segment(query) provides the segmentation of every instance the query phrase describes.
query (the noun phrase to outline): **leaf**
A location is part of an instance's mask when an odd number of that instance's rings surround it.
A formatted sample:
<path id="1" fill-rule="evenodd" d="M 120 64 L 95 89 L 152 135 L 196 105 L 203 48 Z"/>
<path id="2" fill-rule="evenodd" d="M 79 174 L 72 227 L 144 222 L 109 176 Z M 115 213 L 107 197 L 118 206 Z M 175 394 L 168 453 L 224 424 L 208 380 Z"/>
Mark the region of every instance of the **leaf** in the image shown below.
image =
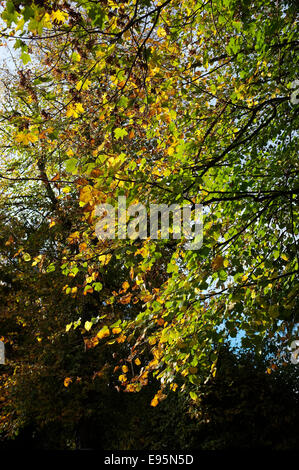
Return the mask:
<path id="1" fill-rule="evenodd" d="M 127 289 L 131 286 L 130 285 L 126 280 L 122 285 L 122 287 L 124 291 L 129 290 Z"/>
<path id="2" fill-rule="evenodd" d="M 20 57 L 24 65 L 26 65 L 29 61 L 30 63 L 31 59 L 30 55 L 25 52 L 22 52 Z"/>
<path id="3" fill-rule="evenodd" d="M 93 190 L 91 186 L 89 185 L 84 187 L 83 187 L 81 191 L 80 192 L 80 201 L 86 204 L 92 200 L 92 194 Z"/>
<path id="4" fill-rule="evenodd" d="M 100 292 L 102 290 L 103 286 L 101 283 L 102 282 L 97 282 L 93 284 L 93 287 L 96 292 Z"/>
<path id="5" fill-rule="evenodd" d="M 36 134 L 28 132 L 20 132 L 16 135 L 15 139 L 17 142 L 22 143 L 25 145 L 28 145 L 29 143 L 33 143 L 37 141 L 38 140 L 38 136 Z"/>
<path id="6" fill-rule="evenodd" d="M 128 131 L 127 133 L 126 129 L 122 128 L 116 128 L 114 131 L 115 137 L 117 140 L 121 138 L 121 140 L 124 136 L 128 135 Z"/>
<path id="7" fill-rule="evenodd" d="M 71 158 L 65 161 L 65 167 L 67 172 L 71 173 L 75 173 L 76 171 L 76 167 L 78 162 L 77 159 L 73 158 Z"/>
<path id="8" fill-rule="evenodd" d="M 108 327 L 108 326 L 105 325 L 97 334 L 97 337 L 100 339 L 102 339 L 109 336 L 110 335 L 110 331 Z"/>
<path id="9" fill-rule="evenodd" d="M 59 23 L 65 23 L 68 17 L 68 14 L 59 10 L 55 10 L 57 11 L 52 11 L 51 16 L 51 18 L 53 21 L 57 21 Z"/>
<path id="10" fill-rule="evenodd" d="M 224 258 L 220 255 L 217 255 L 214 259 L 211 264 L 213 270 L 216 271 L 223 267 Z"/>
<path id="11" fill-rule="evenodd" d="M 75 103 L 73 103 L 68 106 L 67 109 L 66 115 L 67 117 L 71 117 L 78 118 L 80 113 L 84 113 L 84 109 L 81 103 L 79 102 Z"/>
<path id="12" fill-rule="evenodd" d="M 120 327 L 116 327 L 112 329 L 112 333 L 114 334 L 118 334 L 121 333 L 122 329 Z"/>
<path id="13" fill-rule="evenodd" d="M 88 321 L 86 321 L 84 325 L 85 330 L 88 331 L 92 328 L 93 324 L 92 322 Z"/>
<path id="14" fill-rule="evenodd" d="M 64 386 L 67 387 L 69 386 L 72 381 L 72 378 L 68 377 L 67 376 L 64 380 Z"/>
<path id="15" fill-rule="evenodd" d="M 79 91 L 84 91 L 88 89 L 91 83 L 91 81 L 87 79 L 83 81 L 81 79 L 76 85 L 76 89 Z"/>
<path id="16" fill-rule="evenodd" d="M 166 36 L 167 34 L 164 28 L 160 27 L 157 29 L 157 33 L 158 37 L 162 38 Z"/>

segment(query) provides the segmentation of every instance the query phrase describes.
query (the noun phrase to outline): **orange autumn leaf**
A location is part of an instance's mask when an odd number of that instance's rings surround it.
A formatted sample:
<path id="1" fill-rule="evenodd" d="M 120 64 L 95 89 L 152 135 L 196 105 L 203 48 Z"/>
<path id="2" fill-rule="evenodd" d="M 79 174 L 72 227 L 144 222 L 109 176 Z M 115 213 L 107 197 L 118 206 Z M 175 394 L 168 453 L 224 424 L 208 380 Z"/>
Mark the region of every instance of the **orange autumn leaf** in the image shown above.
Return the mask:
<path id="1" fill-rule="evenodd" d="M 72 378 L 68 377 L 67 376 L 64 380 L 64 386 L 67 387 L 69 386 L 72 381 Z"/>
<path id="2" fill-rule="evenodd" d="M 113 334 L 117 334 L 121 333 L 122 329 L 121 331 L 121 328 L 117 327 L 113 328 L 112 327 L 112 332 Z"/>
<path id="3" fill-rule="evenodd" d="M 132 296 L 132 293 L 131 295 L 130 293 L 120 298 L 119 302 L 124 305 L 129 304 L 131 300 Z"/>
<path id="4" fill-rule="evenodd" d="M 110 335 L 110 331 L 108 327 L 106 326 L 104 326 L 97 334 L 97 338 L 102 339 L 109 336 Z"/>

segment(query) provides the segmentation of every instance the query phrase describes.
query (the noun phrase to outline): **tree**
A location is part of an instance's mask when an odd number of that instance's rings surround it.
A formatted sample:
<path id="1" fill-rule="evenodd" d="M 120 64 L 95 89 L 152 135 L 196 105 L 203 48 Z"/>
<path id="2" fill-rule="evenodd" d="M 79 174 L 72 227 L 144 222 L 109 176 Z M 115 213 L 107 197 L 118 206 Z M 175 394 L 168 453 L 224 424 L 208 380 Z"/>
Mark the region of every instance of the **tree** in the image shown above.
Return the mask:
<path id="1" fill-rule="evenodd" d="M 23 181 L 42 181 L 48 198 L 50 223 L 65 247 L 59 262 L 65 275 L 74 274 L 74 283 L 66 286 L 65 293 L 92 296 L 99 291 L 108 318 L 86 317 L 81 333 L 91 332 L 88 345 L 98 347 L 97 334 L 104 341 L 124 343 L 129 364 L 144 354 L 144 361 L 138 369 L 130 369 L 119 377 L 120 384 L 128 391 L 139 391 L 153 373 L 161 382 L 161 388 L 152 400 L 153 407 L 165 398 L 167 389 L 190 390 L 190 400 L 195 400 L 202 384 L 217 372 L 217 363 L 222 344 L 241 333 L 243 346 L 258 349 L 270 338 L 276 338 L 283 352 L 297 335 L 298 309 L 298 255 L 296 222 L 298 214 L 298 177 L 296 151 L 296 124 L 298 116 L 293 87 L 296 77 L 296 11 L 294 2 L 247 1 L 219 0 L 205 2 L 168 0 L 161 2 L 144 0 L 132 2 L 49 2 L 45 4 L 7 1 L 2 16 L 8 27 L 2 31 L 2 37 L 12 38 L 23 62 L 17 89 L 7 82 L 8 96 L 2 112 L 3 130 L 3 158 L 9 153 L 10 176 L 5 178 L 27 188 Z M 95 208 L 98 203 L 113 203 L 124 194 L 130 202 L 191 205 L 192 211 L 198 203 L 204 207 L 203 246 L 198 250 L 184 250 L 185 240 L 120 239 L 97 241 L 94 231 L 96 222 Z M 67 329 L 71 335 L 78 319 L 71 316 Z M 71 205 L 73 211 L 71 217 L 66 213 Z M 58 224 L 67 224 L 66 233 Z M 120 274 L 115 280 L 115 268 Z"/>

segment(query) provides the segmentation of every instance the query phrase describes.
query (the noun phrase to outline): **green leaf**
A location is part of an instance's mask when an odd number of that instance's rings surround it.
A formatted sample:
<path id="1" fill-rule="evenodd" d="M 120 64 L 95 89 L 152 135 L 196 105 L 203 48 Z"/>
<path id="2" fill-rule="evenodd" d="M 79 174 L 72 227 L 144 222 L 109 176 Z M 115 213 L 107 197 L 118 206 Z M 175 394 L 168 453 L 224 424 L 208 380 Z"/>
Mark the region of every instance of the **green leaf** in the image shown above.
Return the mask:
<path id="1" fill-rule="evenodd" d="M 74 173 L 76 172 L 77 160 L 78 159 L 72 158 L 69 159 L 65 161 L 65 165 L 66 171 L 70 173 Z"/>
<path id="2" fill-rule="evenodd" d="M 121 139 L 125 136 L 128 135 L 128 131 L 127 133 L 126 129 L 122 128 L 117 128 L 114 130 L 115 138 L 118 140 L 120 137 Z"/>
<path id="3" fill-rule="evenodd" d="M 26 65 L 29 61 L 30 63 L 31 59 L 30 55 L 25 52 L 22 52 L 21 56 L 20 57 L 24 65 Z"/>
<path id="4" fill-rule="evenodd" d="M 102 290 L 103 286 L 100 282 L 97 282 L 93 284 L 93 286 L 94 290 L 98 292 Z"/>
<path id="5" fill-rule="evenodd" d="M 29 261 L 31 260 L 31 257 L 29 253 L 24 253 L 23 256 L 24 261 L 28 262 Z"/>

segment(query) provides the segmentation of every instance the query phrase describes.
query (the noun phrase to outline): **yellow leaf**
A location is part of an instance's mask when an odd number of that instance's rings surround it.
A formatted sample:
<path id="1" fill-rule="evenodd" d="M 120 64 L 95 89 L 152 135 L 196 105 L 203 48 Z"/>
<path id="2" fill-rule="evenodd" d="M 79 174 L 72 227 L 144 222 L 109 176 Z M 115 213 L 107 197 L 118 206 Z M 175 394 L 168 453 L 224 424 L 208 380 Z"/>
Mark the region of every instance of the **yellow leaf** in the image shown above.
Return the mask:
<path id="1" fill-rule="evenodd" d="M 81 90 L 82 86 L 82 80 L 80 80 L 76 85 L 76 87 L 75 87 L 78 91 Z"/>
<path id="2" fill-rule="evenodd" d="M 54 21 L 56 20 L 57 22 L 62 23 L 66 21 L 68 17 L 68 14 L 59 10 L 55 10 L 57 11 L 52 11 L 51 15 L 51 19 Z"/>
<path id="3" fill-rule="evenodd" d="M 88 203 L 92 198 L 92 187 L 88 185 L 84 187 L 83 187 L 81 191 L 80 192 L 80 201 L 85 202 L 83 203 Z"/>
<path id="4" fill-rule="evenodd" d="M 71 190 L 72 189 L 68 186 L 67 186 L 63 188 L 62 191 L 63 193 L 68 194 Z"/>
<path id="5" fill-rule="evenodd" d="M 162 37 L 161 38 L 166 36 L 167 34 L 164 28 L 160 27 L 159 27 L 157 31 L 157 33 L 158 37 Z"/>
<path id="6" fill-rule="evenodd" d="M 136 384 L 128 384 L 126 387 L 126 392 L 135 392 L 137 387 L 136 388 Z"/>
<path id="7" fill-rule="evenodd" d="M 112 257 L 111 253 L 106 255 L 100 255 L 99 258 L 98 258 L 101 263 L 102 266 L 107 265 Z"/>
<path id="8" fill-rule="evenodd" d="M 33 143 L 37 141 L 38 140 L 38 136 L 36 134 L 20 132 L 16 134 L 15 139 L 18 143 L 23 143 L 24 145 L 28 145 L 29 143 Z"/>
<path id="9" fill-rule="evenodd" d="M 78 91 L 83 90 L 83 91 L 87 90 L 91 83 L 91 81 L 87 79 L 83 82 L 81 79 L 76 85 L 76 88 Z"/>
<path id="10" fill-rule="evenodd" d="M 123 367 L 122 365 L 122 371 L 125 373 L 127 373 L 129 369 L 128 368 L 125 364 Z"/>
<path id="11" fill-rule="evenodd" d="M 81 103 L 75 103 L 75 108 L 78 113 L 83 113 L 84 111 L 84 109 Z"/>
<path id="12" fill-rule="evenodd" d="M 154 407 L 156 407 L 157 406 L 159 402 L 157 398 L 154 397 L 151 402 L 151 406 Z"/>
<path id="13" fill-rule="evenodd" d="M 141 365 L 141 362 L 139 358 L 136 358 L 135 361 L 135 363 L 137 366 Z"/>
<path id="14" fill-rule="evenodd" d="M 152 337 L 149 337 L 148 341 L 149 345 L 152 345 L 156 344 L 157 341 L 155 337 L 151 336 Z"/>
<path id="15" fill-rule="evenodd" d="M 83 113 L 84 111 L 84 109 L 81 103 L 73 103 L 75 104 L 70 104 L 67 108 L 66 116 L 68 117 L 72 117 L 77 118 L 79 115 L 79 113 Z"/>
<path id="16" fill-rule="evenodd" d="M 159 359 L 161 358 L 163 354 L 161 350 L 159 349 L 154 349 L 152 352 L 153 355 L 155 359 Z"/>
<path id="17" fill-rule="evenodd" d="M 89 331 L 92 327 L 93 323 L 92 325 L 92 322 L 86 321 L 84 326 L 85 330 Z"/>
<path id="18" fill-rule="evenodd" d="M 153 360 L 149 362 L 149 366 L 152 368 L 157 368 L 155 367 L 159 365 L 159 361 L 157 359 L 153 359 Z"/>
<path id="19" fill-rule="evenodd" d="M 80 235 L 78 231 L 75 232 L 72 233 L 72 235 L 71 233 L 67 239 L 68 242 L 72 243 L 80 238 Z"/>
<path id="20" fill-rule="evenodd" d="M 67 117 L 72 117 L 77 118 L 78 116 L 78 114 L 73 107 L 74 106 L 68 106 L 66 114 Z"/>
<path id="21" fill-rule="evenodd" d="M 86 277 L 86 284 L 88 284 L 96 280 L 97 276 L 98 276 L 98 272 L 94 271 L 91 275 Z"/>
<path id="22" fill-rule="evenodd" d="M 45 13 L 42 19 L 43 26 L 48 29 L 51 29 L 52 27 L 51 19 L 49 14 L 47 13 Z"/>

